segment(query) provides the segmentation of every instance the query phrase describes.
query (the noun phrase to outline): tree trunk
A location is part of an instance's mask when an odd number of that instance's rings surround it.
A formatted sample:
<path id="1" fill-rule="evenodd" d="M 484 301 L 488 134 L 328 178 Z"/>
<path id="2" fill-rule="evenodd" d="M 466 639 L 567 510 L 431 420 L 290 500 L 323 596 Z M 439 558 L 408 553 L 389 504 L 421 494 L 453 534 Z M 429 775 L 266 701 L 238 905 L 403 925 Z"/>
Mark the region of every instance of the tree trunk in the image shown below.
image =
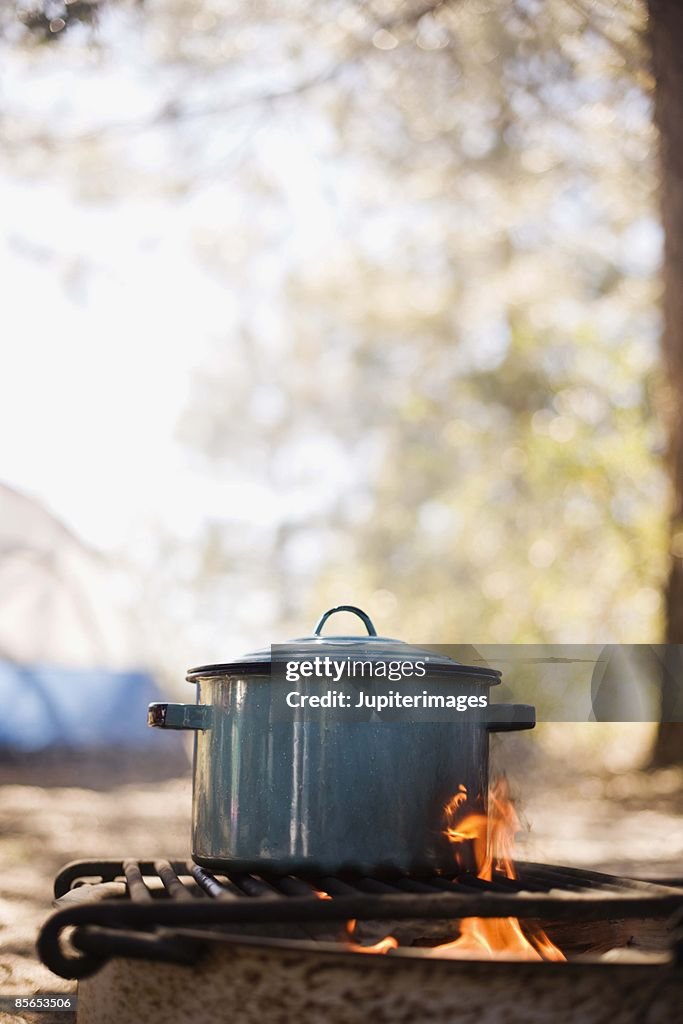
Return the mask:
<path id="1" fill-rule="evenodd" d="M 648 0 L 649 33 L 655 82 L 655 122 L 659 131 L 661 174 L 661 208 L 664 233 L 663 357 L 670 390 L 668 403 L 669 459 L 673 490 L 671 562 L 665 597 L 666 641 L 673 644 L 683 644 L 683 3 L 679 0 Z M 679 698 L 680 676 L 678 672 L 665 672 L 662 687 L 661 722 L 652 756 L 652 766 L 683 763 L 683 722 L 671 720 L 680 716 Z"/>

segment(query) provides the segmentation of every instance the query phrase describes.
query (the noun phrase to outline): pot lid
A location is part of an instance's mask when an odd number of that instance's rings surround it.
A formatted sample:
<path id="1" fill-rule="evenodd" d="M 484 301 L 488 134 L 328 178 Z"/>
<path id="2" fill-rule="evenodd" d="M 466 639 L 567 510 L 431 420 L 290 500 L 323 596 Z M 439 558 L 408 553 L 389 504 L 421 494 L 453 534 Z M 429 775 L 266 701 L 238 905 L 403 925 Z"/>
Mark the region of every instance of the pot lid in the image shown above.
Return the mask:
<path id="1" fill-rule="evenodd" d="M 283 658 L 311 658 L 317 655 L 341 658 L 354 658 L 382 662 L 399 659 L 425 662 L 429 674 L 449 675 L 460 674 L 479 678 L 490 686 L 500 682 L 501 672 L 481 665 L 473 666 L 464 664 L 444 654 L 409 644 L 393 638 L 379 636 L 369 616 L 357 606 L 340 605 L 326 611 L 320 618 L 311 636 L 297 638 L 275 646 Z M 244 655 L 239 659 L 224 663 L 199 666 L 188 671 L 187 680 L 193 682 L 200 678 L 215 676 L 269 675 L 273 656 L 273 647 L 267 647 Z M 329 617 L 338 612 L 349 612 L 358 616 L 367 628 L 367 635 L 322 635 L 322 630 Z"/>

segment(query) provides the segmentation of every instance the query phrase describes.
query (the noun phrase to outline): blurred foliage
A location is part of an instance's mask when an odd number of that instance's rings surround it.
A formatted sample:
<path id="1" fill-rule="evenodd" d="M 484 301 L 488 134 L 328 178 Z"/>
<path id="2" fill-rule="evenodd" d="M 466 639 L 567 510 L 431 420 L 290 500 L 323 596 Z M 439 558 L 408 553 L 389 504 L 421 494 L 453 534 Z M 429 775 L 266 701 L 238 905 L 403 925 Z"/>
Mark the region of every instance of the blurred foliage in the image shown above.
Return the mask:
<path id="1" fill-rule="evenodd" d="M 239 324 L 216 338 L 214 358 L 195 382 L 195 398 L 180 423 L 179 434 L 214 478 L 235 480 L 234 505 L 261 488 L 264 514 L 236 522 L 233 507 L 206 523 L 202 544 L 192 551 L 160 537 L 151 598 L 179 618 L 189 614 L 213 626 L 230 618 L 236 630 L 296 632 L 325 605 L 346 601 L 368 606 L 381 631 L 424 641 L 650 641 L 659 639 L 666 546 L 667 485 L 660 463 L 657 368 L 659 231 L 656 212 L 650 81 L 643 44 L 644 8 L 624 0 L 466 0 L 426 3 L 270 0 L 158 0 L 143 5 L 107 5 L 94 36 L 68 38 L 56 60 L 107 65 L 123 38 L 135 38 L 130 70 L 154 81 L 156 105 L 132 117 L 92 124 L 23 124 L 15 129 L 13 158 L 26 174 L 44 174 L 46 148 L 55 174 L 69 174 L 89 199 L 101 202 L 123 195 L 207 196 L 208 214 L 194 236 L 195 257 L 239 303 Z"/>
<path id="2" fill-rule="evenodd" d="M 259 465 L 284 496 L 317 475 L 325 480 L 327 459 L 344 463 L 345 491 L 315 519 L 305 504 L 292 514 L 270 550 L 272 577 L 288 580 L 282 600 L 293 618 L 311 571 L 320 573 L 311 609 L 343 599 L 368 603 L 385 627 L 425 639 L 533 640 L 649 639 L 659 635 L 660 584 L 665 572 L 666 487 L 657 457 L 663 439 L 653 408 L 657 358 L 656 249 L 649 94 L 638 24 L 617 23 L 619 41 L 612 44 L 569 4 L 456 4 L 378 41 L 387 49 L 359 60 L 355 73 L 317 99 L 335 125 L 330 157 L 363 178 L 329 251 L 290 274 L 282 309 L 284 344 L 273 364 L 268 339 L 246 339 L 242 358 L 197 390 L 201 400 L 186 422 L 187 437 L 218 460 L 253 456 L 253 425 L 267 394 L 273 410 Z M 306 436 L 315 436 L 319 462 L 307 455 Z M 227 569 L 241 542 L 227 543 Z"/>

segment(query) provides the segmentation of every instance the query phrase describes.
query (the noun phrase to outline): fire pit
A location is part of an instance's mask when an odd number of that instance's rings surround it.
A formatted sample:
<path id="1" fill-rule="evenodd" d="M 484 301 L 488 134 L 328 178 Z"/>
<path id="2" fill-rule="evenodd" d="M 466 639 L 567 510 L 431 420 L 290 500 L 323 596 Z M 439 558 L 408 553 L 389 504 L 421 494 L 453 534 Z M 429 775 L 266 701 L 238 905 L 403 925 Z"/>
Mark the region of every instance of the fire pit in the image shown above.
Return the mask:
<path id="1" fill-rule="evenodd" d="M 74 862 L 61 871 L 54 885 L 59 909 L 44 925 L 38 945 L 42 959 L 56 974 L 79 978 L 79 1023 L 137 1020 L 170 1024 L 188 1021 L 331 1021 L 349 1024 L 368 1020 L 449 1022 L 455 1019 L 512 1024 L 532 1019 L 539 1022 L 671 1024 L 683 999 L 683 942 L 674 922 L 683 909 L 683 889 L 568 868 L 521 863 L 515 881 L 497 872 L 489 883 L 470 875 L 403 876 L 390 882 L 372 877 L 268 877 L 239 873 L 217 874 L 186 860 L 132 861 Z M 570 961 L 490 962 L 449 959 L 436 948 L 468 919 L 504 920 L 514 916 L 530 937 L 543 928 Z M 370 922 L 397 937 L 398 948 L 379 949 L 367 931 Z M 71 926 L 73 953 L 64 952 L 59 937 Z M 346 922 L 356 919 L 363 922 L 351 937 Z"/>

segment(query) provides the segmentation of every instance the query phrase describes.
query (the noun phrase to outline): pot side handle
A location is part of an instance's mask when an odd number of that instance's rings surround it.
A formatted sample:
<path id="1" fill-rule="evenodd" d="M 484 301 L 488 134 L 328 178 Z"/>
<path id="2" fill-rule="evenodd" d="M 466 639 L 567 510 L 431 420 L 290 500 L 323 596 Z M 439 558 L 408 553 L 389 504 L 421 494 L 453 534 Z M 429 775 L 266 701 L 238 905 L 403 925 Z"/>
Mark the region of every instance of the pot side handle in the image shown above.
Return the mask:
<path id="1" fill-rule="evenodd" d="M 208 705 L 172 703 L 149 703 L 147 723 L 150 727 L 179 730 L 207 730 L 211 727 L 212 708 Z"/>
<path id="2" fill-rule="evenodd" d="M 534 728 L 536 723 L 536 711 L 534 706 L 522 704 L 493 704 L 487 706 L 483 713 L 483 720 L 489 732 L 507 732 L 525 730 Z"/>

